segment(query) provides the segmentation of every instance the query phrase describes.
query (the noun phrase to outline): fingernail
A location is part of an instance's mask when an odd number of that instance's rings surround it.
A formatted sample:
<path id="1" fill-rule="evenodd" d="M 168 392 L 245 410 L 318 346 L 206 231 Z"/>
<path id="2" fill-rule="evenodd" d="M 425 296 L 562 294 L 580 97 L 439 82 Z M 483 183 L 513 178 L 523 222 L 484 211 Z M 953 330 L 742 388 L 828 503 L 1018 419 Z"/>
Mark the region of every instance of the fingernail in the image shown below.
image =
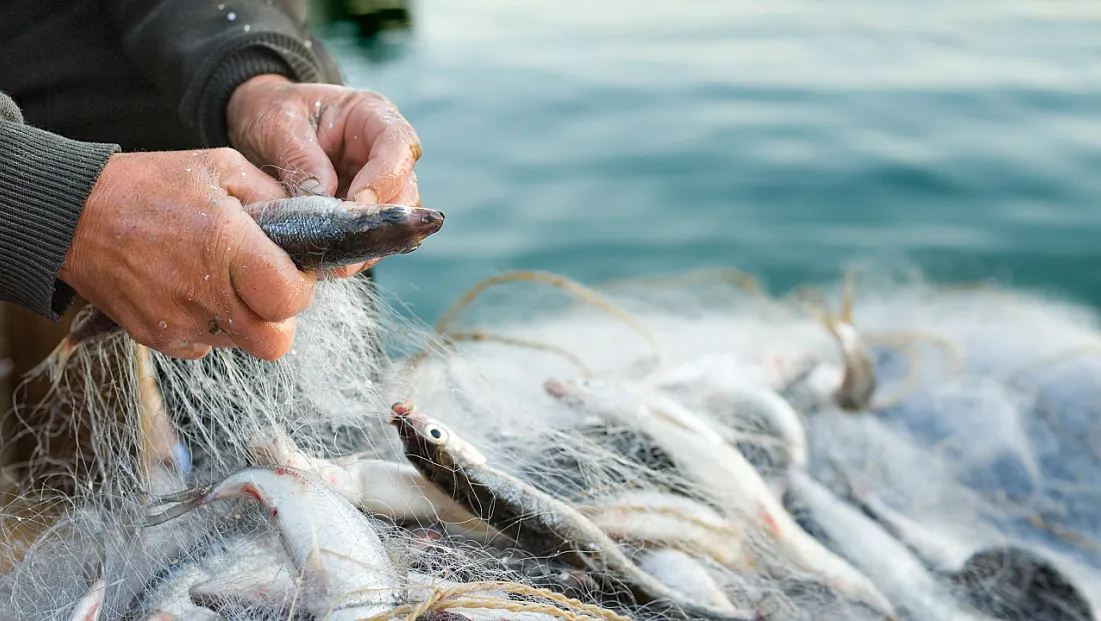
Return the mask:
<path id="1" fill-rule="evenodd" d="M 353 200 L 355 202 L 367 204 L 378 204 L 379 198 L 376 192 L 369 188 L 366 188 L 356 193 Z"/>
<path id="2" fill-rule="evenodd" d="M 323 192 L 321 190 L 322 186 L 318 179 L 312 177 L 298 184 L 297 188 L 299 192 L 304 194 L 319 195 Z"/>

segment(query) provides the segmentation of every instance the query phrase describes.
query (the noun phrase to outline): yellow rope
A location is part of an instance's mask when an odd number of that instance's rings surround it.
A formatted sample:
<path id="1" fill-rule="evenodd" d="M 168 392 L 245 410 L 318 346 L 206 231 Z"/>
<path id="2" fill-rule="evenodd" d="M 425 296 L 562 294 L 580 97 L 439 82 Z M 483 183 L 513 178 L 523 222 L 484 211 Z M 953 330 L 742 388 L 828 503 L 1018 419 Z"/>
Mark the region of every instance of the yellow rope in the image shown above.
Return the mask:
<path id="1" fill-rule="evenodd" d="M 591 376 L 592 372 L 580 357 L 566 349 L 552 344 L 497 335 L 479 329 L 471 332 L 450 332 L 443 335 L 444 341 L 458 342 L 462 341 L 477 342 L 496 342 L 501 344 L 551 353 L 561 356 L 571 362 L 585 376 Z"/>
<path id="2" fill-rule="evenodd" d="M 441 317 L 436 326 L 436 333 L 445 334 L 458 314 L 467 307 L 487 288 L 509 282 L 531 282 L 548 285 L 562 289 L 587 302 L 618 319 L 638 333 L 650 346 L 653 358 L 660 364 L 662 358 L 661 347 L 653 335 L 626 312 L 610 302 L 591 289 L 563 276 L 543 271 L 516 271 L 489 277 L 478 283 L 452 304 Z"/>
<path id="3" fill-rule="evenodd" d="M 487 581 L 460 584 L 447 588 L 431 587 L 431 594 L 421 602 L 402 604 L 385 612 L 356 621 L 383 621 L 403 617 L 407 621 L 414 621 L 427 612 L 449 608 L 479 608 L 503 610 L 514 612 L 529 612 L 545 614 L 573 621 L 634 621 L 609 609 L 583 602 L 543 588 L 536 588 L 512 582 L 498 581 Z M 465 595 L 486 591 L 502 591 L 516 595 L 538 597 L 559 605 L 533 602 L 523 602 L 482 597 L 461 597 Z M 343 594 L 341 600 L 355 594 L 373 590 L 367 589 Z M 323 618 L 327 620 L 335 608 L 335 604 Z"/>

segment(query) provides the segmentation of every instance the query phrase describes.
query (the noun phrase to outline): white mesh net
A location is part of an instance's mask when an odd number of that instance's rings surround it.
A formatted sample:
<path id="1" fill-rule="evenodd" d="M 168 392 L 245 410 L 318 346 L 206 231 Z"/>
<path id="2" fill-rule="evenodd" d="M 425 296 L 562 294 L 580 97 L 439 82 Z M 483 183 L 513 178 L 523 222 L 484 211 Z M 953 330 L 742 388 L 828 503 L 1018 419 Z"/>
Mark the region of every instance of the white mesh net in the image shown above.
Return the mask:
<path id="1" fill-rule="evenodd" d="M 2 619 L 265 619 L 446 618 L 450 621 L 545 618 L 862 619 L 1095 619 L 1101 609 L 1101 428 L 1097 423 L 1100 336 L 1095 315 L 1072 305 L 987 287 L 945 289 L 919 282 L 861 281 L 853 311 L 827 312 L 814 296 L 769 297 L 736 271 L 604 284 L 598 292 L 548 273 L 501 276 L 462 301 L 434 330 L 398 315 L 362 280 L 326 281 L 300 323 L 293 351 L 279 362 L 264 362 L 227 350 L 193 363 L 167 359 L 116 335 L 82 344 L 55 377 L 56 387 L 44 403 L 12 412 L 15 438 L 30 437 L 38 450 L 5 473 L 13 492 L 0 518 L 8 543 L 0 586 Z M 421 425 L 403 443 L 392 417 Z M 841 286 L 822 291 L 827 301 L 847 298 Z M 412 457 L 427 450 L 432 464 Z"/>

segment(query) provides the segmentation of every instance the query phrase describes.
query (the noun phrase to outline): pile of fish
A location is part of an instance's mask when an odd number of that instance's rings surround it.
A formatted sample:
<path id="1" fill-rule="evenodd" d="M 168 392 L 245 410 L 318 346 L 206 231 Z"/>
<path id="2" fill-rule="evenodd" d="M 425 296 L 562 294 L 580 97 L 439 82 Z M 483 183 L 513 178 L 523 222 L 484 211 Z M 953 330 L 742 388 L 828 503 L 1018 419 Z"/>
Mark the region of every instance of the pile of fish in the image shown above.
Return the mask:
<path id="1" fill-rule="evenodd" d="M 1002 316 L 954 313 L 951 300 L 928 306 L 941 318 L 915 327 L 899 311 L 915 300 L 879 301 L 877 322 L 897 337 L 872 339 L 853 322 L 853 281 L 845 279 L 840 313 L 804 298 L 818 322 L 783 313 L 775 299 L 689 317 L 655 311 L 647 323 L 576 284 L 568 285 L 607 312 L 598 319 L 577 309 L 511 326 L 516 336 L 437 329 L 439 351 L 394 357 L 377 373 L 347 378 L 336 351 L 321 359 L 309 357 L 310 329 L 279 373 L 227 353 L 202 371 L 217 383 L 183 382 L 201 363 L 165 361 L 139 345 L 131 347 L 140 379 L 160 375 L 159 382 L 139 383 L 141 485 L 132 498 L 79 505 L 36 541 L 0 588 L 9 605 L 0 619 L 244 619 L 535 621 L 558 618 L 742 621 L 799 619 L 1085 621 L 1101 617 L 1101 532 L 1100 424 L 1096 420 L 1101 367 L 1087 356 L 1062 356 L 1062 343 L 1101 342 L 1092 325 L 1040 303 L 982 293 L 954 300 L 1001 310 Z M 967 356 L 948 376 L 915 384 L 916 340 L 934 325 Z M 111 321 L 79 321 L 50 368 L 115 330 Z M 210 390 L 220 430 L 181 414 L 178 391 Z M 264 385 L 218 402 L 235 376 L 253 382 L 266 372 L 290 395 L 267 400 Z M 622 322 L 653 337 L 654 359 L 640 364 L 616 329 Z M 348 315 L 315 318 L 329 335 L 383 329 L 355 323 Z M 439 228 L 442 216 L 415 230 L 416 243 Z M 602 364 L 595 373 L 569 351 L 585 351 Z M 556 347 L 530 337 L 541 332 L 573 343 Z M 1016 329 L 1045 314 L 1047 323 L 1024 335 Z M 563 284 L 562 278 L 530 273 L 525 279 Z M 391 221 L 405 227 L 412 216 L 407 209 Z M 862 308 L 871 323 L 878 307 L 871 300 Z"/>

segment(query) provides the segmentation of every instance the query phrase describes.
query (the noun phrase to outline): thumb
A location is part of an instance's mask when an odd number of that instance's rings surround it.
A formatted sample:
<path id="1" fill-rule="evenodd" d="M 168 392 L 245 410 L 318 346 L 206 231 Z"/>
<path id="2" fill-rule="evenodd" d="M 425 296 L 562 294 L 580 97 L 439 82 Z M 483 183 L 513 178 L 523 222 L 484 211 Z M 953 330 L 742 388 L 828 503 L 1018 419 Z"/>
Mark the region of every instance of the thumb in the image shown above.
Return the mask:
<path id="1" fill-rule="evenodd" d="M 289 187 L 311 194 L 335 195 L 338 185 L 338 176 L 330 159 L 319 144 L 317 132 L 309 120 L 308 112 L 304 109 L 293 114 L 279 116 L 275 127 L 268 128 L 262 141 L 266 147 L 263 155 L 265 160 L 275 165 L 280 180 Z"/>
<path id="2" fill-rule="evenodd" d="M 271 322 L 282 322 L 301 313 L 312 301 L 316 279 L 314 273 L 299 271 L 290 257 L 264 234 L 259 225 L 238 206 L 231 216 L 229 237 L 238 241 L 235 251 L 229 259 L 229 274 L 231 282 L 241 301 L 261 319 Z"/>
<path id="3" fill-rule="evenodd" d="M 219 181 L 229 195 L 239 200 L 242 205 L 246 205 L 286 197 L 287 195 L 282 185 L 270 176 L 264 173 L 235 152 L 228 152 L 227 156 L 229 161 L 218 169 Z"/>

